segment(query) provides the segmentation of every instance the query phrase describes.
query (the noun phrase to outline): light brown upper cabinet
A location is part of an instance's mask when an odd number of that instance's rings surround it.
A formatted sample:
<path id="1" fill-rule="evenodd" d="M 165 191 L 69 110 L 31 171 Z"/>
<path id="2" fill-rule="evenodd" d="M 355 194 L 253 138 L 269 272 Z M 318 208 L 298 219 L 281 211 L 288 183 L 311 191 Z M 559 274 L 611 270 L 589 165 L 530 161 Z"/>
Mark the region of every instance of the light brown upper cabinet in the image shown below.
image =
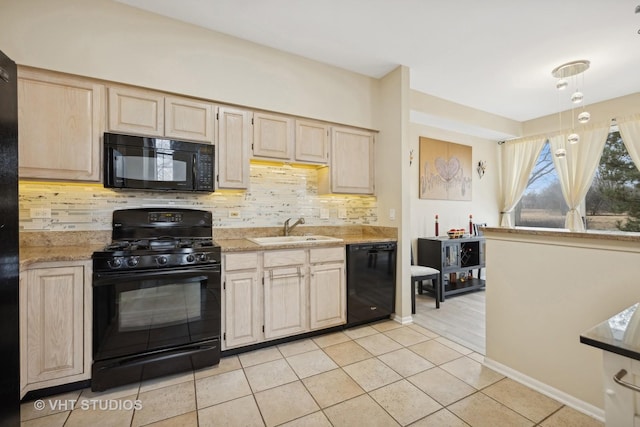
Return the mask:
<path id="1" fill-rule="evenodd" d="M 103 126 L 104 108 L 103 110 L 104 86 L 87 79 L 46 71 L 20 67 L 18 77 L 19 151 L 19 174 L 21 178 L 96 181 L 100 181 L 100 143 Z"/>
<path id="2" fill-rule="evenodd" d="M 218 135 L 216 146 L 218 152 L 217 159 L 218 169 L 217 167 L 218 180 L 217 184 L 219 188 L 247 189 L 249 185 L 249 154 L 252 134 L 251 125 L 252 113 L 249 111 L 226 107 L 218 107 L 217 113 Z"/>
<path id="3" fill-rule="evenodd" d="M 295 161 L 310 163 L 326 164 L 329 160 L 329 126 L 323 123 L 309 120 L 296 119 L 295 125 L 296 127 L 295 150 Z"/>
<path id="4" fill-rule="evenodd" d="M 286 161 L 291 161 L 293 157 L 294 135 L 294 119 L 290 117 L 259 112 L 253 113 L 253 157 L 264 158 L 273 160 L 276 159 Z"/>
<path id="5" fill-rule="evenodd" d="M 110 86 L 108 90 L 108 129 L 113 132 L 137 134 L 148 136 L 165 136 L 171 138 L 211 143 L 213 142 L 213 104 L 208 102 L 188 98 L 169 96 L 159 92 L 122 86 Z"/>
<path id="6" fill-rule="evenodd" d="M 214 109 L 213 104 L 206 102 L 171 96 L 165 97 L 165 136 L 172 138 L 208 142 L 214 142 L 213 133 L 213 113 Z"/>
<path id="7" fill-rule="evenodd" d="M 331 134 L 330 167 L 320 169 L 318 174 L 319 186 L 319 193 L 374 194 L 374 146 L 375 138 L 373 132 L 343 127 L 331 127 Z"/>
<path id="8" fill-rule="evenodd" d="M 151 136 L 164 136 L 164 96 L 156 92 L 124 87 L 108 87 L 108 130 L 118 132 L 140 134 Z"/>

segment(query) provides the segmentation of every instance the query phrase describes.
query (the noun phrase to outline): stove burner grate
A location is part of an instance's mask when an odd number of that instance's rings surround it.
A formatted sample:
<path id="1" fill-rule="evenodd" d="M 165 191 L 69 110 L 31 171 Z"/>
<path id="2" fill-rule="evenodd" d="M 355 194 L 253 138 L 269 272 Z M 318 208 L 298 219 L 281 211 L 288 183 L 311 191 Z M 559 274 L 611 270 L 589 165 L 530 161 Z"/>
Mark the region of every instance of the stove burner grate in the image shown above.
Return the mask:
<path id="1" fill-rule="evenodd" d="M 172 238 L 157 238 L 155 239 L 146 239 L 127 241 L 119 241 L 113 242 L 105 247 L 105 251 L 117 251 L 156 250 L 179 249 L 202 248 L 214 247 L 214 242 L 210 239 Z"/>

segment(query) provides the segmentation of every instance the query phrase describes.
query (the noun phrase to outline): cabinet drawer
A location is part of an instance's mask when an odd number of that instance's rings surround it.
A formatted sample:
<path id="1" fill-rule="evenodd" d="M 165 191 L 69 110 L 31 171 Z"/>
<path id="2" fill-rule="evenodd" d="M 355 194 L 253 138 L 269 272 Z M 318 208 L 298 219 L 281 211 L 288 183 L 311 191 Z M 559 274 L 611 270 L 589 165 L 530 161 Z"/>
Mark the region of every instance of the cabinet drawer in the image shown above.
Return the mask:
<path id="1" fill-rule="evenodd" d="M 250 253 L 246 253 L 230 254 L 225 255 L 225 271 L 230 271 L 248 269 L 253 269 L 257 268 L 258 262 L 258 254 L 254 252 Z"/>
<path id="2" fill-rule="evenodd" d="M 295 265 L 304 264 L 306 256 L 305 250 L 277 250 L 275 251 L 265 251 L 264 256 L 264 268 L 273 267 Z"/>
<path id="3" fill-rule="evenodd" d="M 345 258 L 345 251 L 344 247 L 331 247 L 329 248 L 324 248 L 310 249 L 310 263 L 319 263 L 335 261 L 339 261 L 343 262 Z"/>

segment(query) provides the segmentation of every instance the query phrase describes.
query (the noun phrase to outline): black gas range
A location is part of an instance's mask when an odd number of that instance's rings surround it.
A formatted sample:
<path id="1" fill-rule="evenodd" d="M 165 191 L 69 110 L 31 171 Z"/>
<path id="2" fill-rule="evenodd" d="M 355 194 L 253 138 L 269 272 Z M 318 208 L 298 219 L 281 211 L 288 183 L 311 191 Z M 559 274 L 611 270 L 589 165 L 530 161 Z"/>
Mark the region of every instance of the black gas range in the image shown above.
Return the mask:
<path id="1" fill-rule="evenodd" d="M 93 270 L 98 272 L 129 271 L 220 264 L 220 248 L 212 241 L 212 232 L 211 213 L 207 211 L 180 209 L 147 208 L 139 209 L 120 210 L 113 213 L 112 243 L 106 246 L 103 251 L 93 253 Z"/>
<path id="2" fill-rule="evenodd" d="M 212 215 L 208 211 L 184 209 L 148 208 L 121 210 L 113 212 L 112 244 L 93 254 L 93 344 L 92 389 L 96 391 L 177 372 L 196 369 L 217 364 L 220 358 L 220 342 L 221 316 L 220 249 L 212 239 Z"/>

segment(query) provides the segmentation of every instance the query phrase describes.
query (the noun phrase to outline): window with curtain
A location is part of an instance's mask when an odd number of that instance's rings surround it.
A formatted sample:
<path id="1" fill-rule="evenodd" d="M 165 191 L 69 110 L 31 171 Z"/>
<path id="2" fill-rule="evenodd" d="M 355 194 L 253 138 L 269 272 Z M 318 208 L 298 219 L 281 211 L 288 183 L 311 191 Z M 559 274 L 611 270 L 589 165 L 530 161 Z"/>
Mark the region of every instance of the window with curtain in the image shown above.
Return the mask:
<path id="1" fill-rule="evenodd" d="M 548 140 L 544 145 L 542 150 L 530 175 L 525 192 L 514 210 L 514 221 L 516 226 L 553 228 L 563 228 L 568 207 L 564 200 L 557 173 L 553 164 L 551 148 Z"/>
<path id="2" fill-rule="evenodd" d="M 591 230 L 640 232 L 640 173 L 627 149 L 619 131 L 615 130 L 609 133 L 594 177 L 584 201 L 585 207 L 586 228 Z M 527 187 L 522 198 L 515 208 L 515 226 L 554 228 L 565 228 L 565 217 L 569 209 L 563 197 L 561 186 L 554 166 L 550 144 L 546 142 L 529 179 Z"/>

